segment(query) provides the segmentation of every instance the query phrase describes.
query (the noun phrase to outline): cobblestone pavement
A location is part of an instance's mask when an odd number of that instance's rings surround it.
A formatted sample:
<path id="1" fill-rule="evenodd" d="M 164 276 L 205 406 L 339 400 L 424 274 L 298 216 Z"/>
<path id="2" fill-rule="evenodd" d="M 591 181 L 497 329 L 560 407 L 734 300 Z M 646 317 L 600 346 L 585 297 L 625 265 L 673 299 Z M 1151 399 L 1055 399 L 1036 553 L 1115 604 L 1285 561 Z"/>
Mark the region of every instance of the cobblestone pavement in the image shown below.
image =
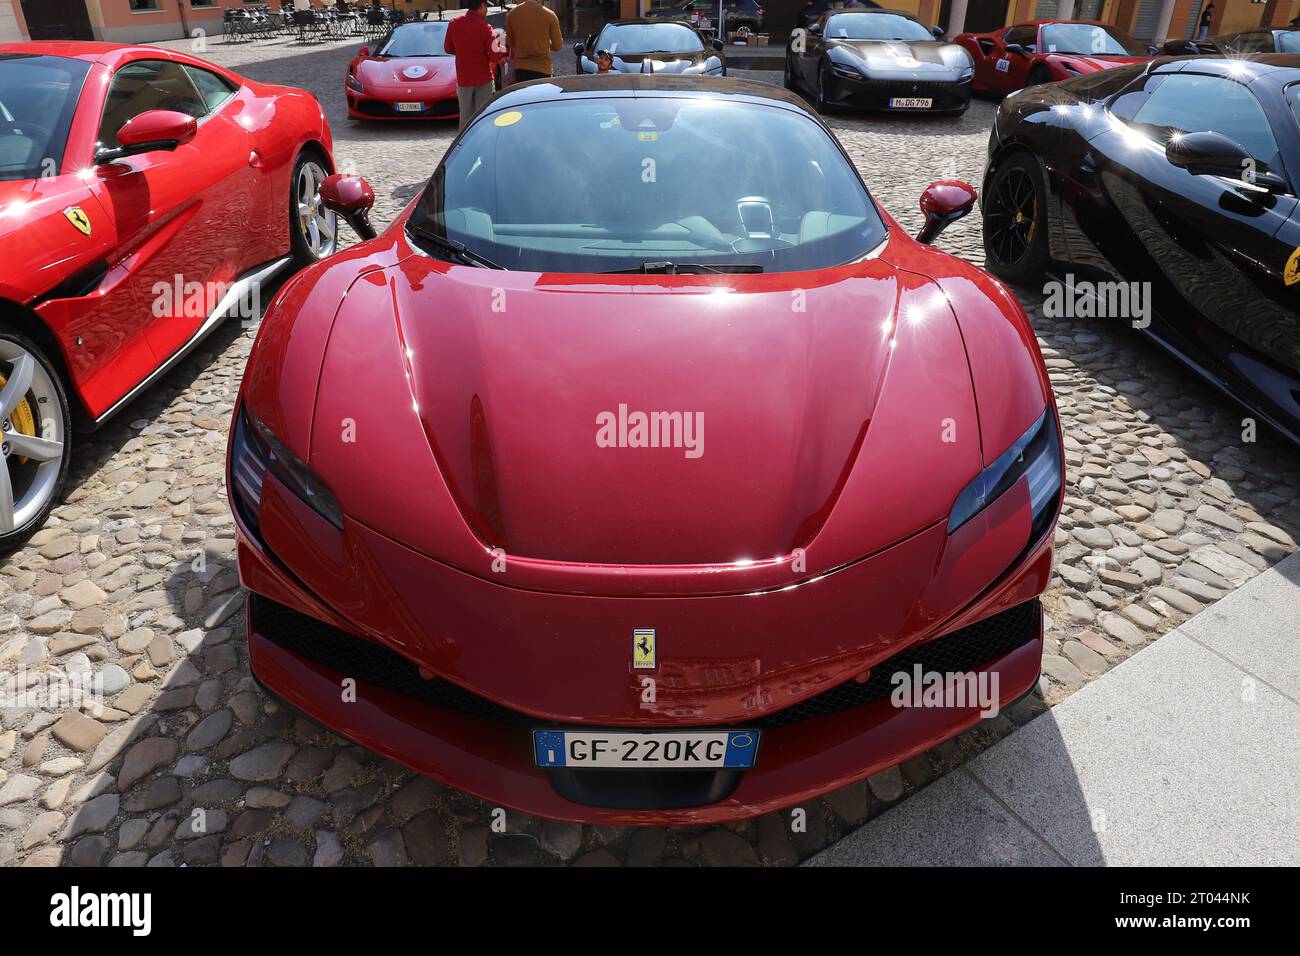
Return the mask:
<path id="1" fill-rule="evenodd" d="M 1064 419 L 1069 488 L 1057 538 L 1058 572 L 1045 602 L 1050 624 L 1040 696 L 893 770 L 806 806 L 806 828 L 795 833 L 788 812 L 726 827 L 668 831 L 573 826 L 507 813 L 504 833 L 492 829 L 493 807 L 369 754 L 261 694 L 249 674 L 242 635 L 245 615 L 232 559 L 233 531 L 221 474 L 228 420 L 253 332 L 231 324 L 76 452 L 68 496 L 42 531 L 0 573 L 0 671 L 34 680 L 38 705 L 0 709 L 0 864 L 176 865 L 495 864 L 793 864 L 955 766 L 1290 552 L 1300 523 L 1300 455 L 1269 436 L 1242 442 L 1242 413 L 1126 328 L 1095 321 L 1050 321 L 1040 317 L 1038 292 L 1020 290 L 1035 322 Z M 357 126 L 341 115 L 343 68 L 356 43 L 309 46 L 280 42 L 210 46 L 206 54 L 258 78 L 306 86 L 320 95 L 334 127 L 339 163 L 367 175 L 380 195 L 375 220 L 384 224 L 413 196 L 454 134 L 451 126 Z M 910 231 L 920 226 L 916 198 L 929 179 L 954 176 L 979 183 L 993 105 L 978 102 L 962 120 L 836 117 L 829 120 L 878 197 Z M 89 672 L 103 677 L 109 706 L 80 713 L 39 705 L 43 675 Z M 939 246 L 981 263 L 978 216 L 948 230 Z"/>

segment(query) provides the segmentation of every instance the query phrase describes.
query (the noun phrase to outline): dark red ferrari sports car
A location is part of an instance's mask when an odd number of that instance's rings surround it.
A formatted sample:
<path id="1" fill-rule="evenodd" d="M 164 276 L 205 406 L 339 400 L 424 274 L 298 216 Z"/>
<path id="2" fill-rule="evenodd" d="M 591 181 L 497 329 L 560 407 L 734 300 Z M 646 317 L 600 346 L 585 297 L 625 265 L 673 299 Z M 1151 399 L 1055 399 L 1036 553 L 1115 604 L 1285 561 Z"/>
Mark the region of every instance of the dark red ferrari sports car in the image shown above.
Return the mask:
<path id="1" fill-rule="evenodd" d="M 453 143 L 422 194 L 385 232 L 299 274 L 272 302 L 252 352 L 232 424 L 227 481 L 238 528 L 238 565 L 249 599 L 250 668 L 264 686 L 343 735 L 410 767 L 493 802 L 544 816 L 594 822 L 693 824 L 762 814 L 864 778 L 954 735 L 1036 687 L 1042 646 L 1040 595 L 1049 581 L 1063 462 L 1056 411 L 1035 336 L 1017 300 L 985 272 L 925 244 L 975 202 L 970 186 L 937 182 L 921 197 L 927 223 L 917 242 L 874 202 L 838 141 L 800 99 L 766 85 L 714 78 L 605 76 L 538 80 L 501 93 Z M 327 203 L 372 236 L 363 214 L 374 196 L 362 180 L 334 176 L 321 187 Z M 897 692 L 914 674 L 979 683 L 988 697 L 935 700 Z"/>
<path id="2" fill-rule="evenodd" d="M 1006 93 L 1026 87 L 1064 79 L 1121 65 L 1137 63 L 1150 59 L 1154 52 L 1112 25 L 1093 21 L 1064 21 L 1040 20 L 1020 24 L 981 34 L 961 34 L 953 40 L 969 52 L 974 64 L 973 89 L 978 92 Z"/>
<path id="3" fill-rule="evenodd" d="M 249 305 L 259 286 L 290 263 L 314 261 L 334 250 L 336 219 L 318 203 L 317 184 L 332 171 L 330 132 L 320 106 L 307 92 L 250 82 L 220 67 L 175 51 L 93 43 L 39 42 L 0 45 L 0 237 L 5 253 L 0 269 L 0 449 L 0 551 L 13 548 L 39 526 L 56 500 L 68 466 L 73 422 L 100 423 L 186 353 L 225 316 Z"/>
<path id="4" fill-rule="evenodd" d="M 398 26 L 378 43 L 373 52 L 364 46 L 349 64 L 345 79 L 345 91 L 349 117 L 356 119 L 397 120 L 406 119 L 455 119 L 459 116 L 454 58 L 443 50 L 448 21 L 417 21 Z"/>

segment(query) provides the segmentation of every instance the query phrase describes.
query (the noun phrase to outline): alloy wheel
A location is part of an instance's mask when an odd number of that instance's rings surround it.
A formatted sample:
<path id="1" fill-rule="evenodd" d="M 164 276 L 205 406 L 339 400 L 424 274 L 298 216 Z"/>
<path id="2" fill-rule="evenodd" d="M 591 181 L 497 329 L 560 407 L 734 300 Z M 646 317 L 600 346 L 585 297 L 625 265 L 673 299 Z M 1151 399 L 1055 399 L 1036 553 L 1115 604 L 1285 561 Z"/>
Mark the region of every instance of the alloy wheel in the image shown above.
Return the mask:
<path id="1" fill-rule="evenodd" d="M 59 393 L 51 376 L 41 361 L 16 342 L 0 337 L 0 534 L 9 534 L 29 523 L 44 510 L 57 490 L 65 451 L 64 414 Z"/>
<path id="2" fill-rule="evenodd" d="M 1012 166 L 1000 178 L 994 190 L 986 217 L 986 227 L 989 249 L 1003 263 L 1010 265 L 1017 263 L 1027 254 L 1033 240 L 1038 217 L 1037 198 L 1034 186 L 1025 170 Z"/>
<path id="3" fill-rule="evenodd" d="M 337 219 L 336 214 L 324 207 L 317 192 L 319 184 L 326 176 L 325 170 L 315 160 L 308 160 L 300 166 L 295 192 L 301 234 L 313 258 L 319 260 L 333 253 L 337 247 Z"/>

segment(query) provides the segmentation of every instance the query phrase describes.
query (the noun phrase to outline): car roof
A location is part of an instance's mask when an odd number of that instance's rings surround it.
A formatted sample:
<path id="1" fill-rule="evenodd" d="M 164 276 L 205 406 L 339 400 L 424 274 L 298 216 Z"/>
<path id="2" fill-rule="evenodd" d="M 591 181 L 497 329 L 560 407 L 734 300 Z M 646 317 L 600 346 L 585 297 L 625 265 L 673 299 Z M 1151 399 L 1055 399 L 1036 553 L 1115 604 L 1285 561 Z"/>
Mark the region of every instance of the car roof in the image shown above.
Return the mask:
<path id="1" fill-rule="evenodd" d="M 1284 85 L 1300 80 L 1300 54 L 1290 53 L 1261 53 L 1245 55 L 1234 54 L 1230 55 L 1215 54 L 1157 58 L 1151 65 L 1151 72 L 1168 73 L 1186 71 L 1226 76 L 1245 82 L 1261 81 Z"/>
<path id="2" fill-rule="evenodd" d="M 158 52 L 158 48 L 126 45 L 92 41 L 42 40 L 24 42 L 0 43 L 0 54 L 21 54 L 55 56 L 83 60 L 91 62 L 103 62 L 119 58 L 124 52 L 145 51 Z"/>
<path id="3" fill-rule="evenodd" d="M 671 18 L 658 18 L 643 17 L 641 18 L 626 18 L 608 21 L 602 26 L 613 26 L 635 24 L 646 24 L 650 25 L 671 24 L 675 23 L 690 27 L 690 24 L 682 20 Z"/>
<path id="4" fill-rule="evenodd" d="M 540 102 L 553 101 L 571 96 L 575 98 L 612 97 L 617 98 L 682 97 L 706 99 L 721 99 L 782 107 L 808 116 L 821 123 L 819 119 L 802 98 L 771 84 L 729 78 L 673 74 L 621 74 L 567 75 L 534 80 L 508 87 L 491 101 L 490 110 L 494 112 Z"/>

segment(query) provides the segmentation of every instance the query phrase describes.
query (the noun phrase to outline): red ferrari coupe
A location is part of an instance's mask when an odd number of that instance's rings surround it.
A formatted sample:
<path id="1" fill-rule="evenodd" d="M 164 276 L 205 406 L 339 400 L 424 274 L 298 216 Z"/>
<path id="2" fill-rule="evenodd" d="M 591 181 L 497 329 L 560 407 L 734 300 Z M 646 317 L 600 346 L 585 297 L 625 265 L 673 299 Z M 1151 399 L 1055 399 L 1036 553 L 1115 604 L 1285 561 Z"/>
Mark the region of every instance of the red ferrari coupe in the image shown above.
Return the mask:
<path id="1" fill-rule="evenodd" d="M 68 466 L 72 422 L 100 423 L 178 360 L 225 316 L 249 305 L 258 287 L 294 260 L 312 262 L 334 251 L 336 218 L 320 206 L 316 185 L 332 171 L 330 131 L 318 101 L 303 91 L 255 83 L 198 58 L 156 48 L 68 42 L 0 44 L 0 236 L 6 252 L 0 270 L 0 411 L 3 463 L 0 467 L 0 550 L 9 550 L 38 527 L 56 500 Z"/>
<path id="2" fill-rule="evenodd" d="M 978 92 L 1006 93 L 1029 86 L 1060 80 L 1121 65 L 1144 62 L 1155 53 L 1112 25 L 1091 21 L 1041 21 L 1019 24 L 988 33 L 959 35 L 954 41 L 970 52 L 974 65 L 973 89 Z"/>
<path id="3" fill-rule="evenodd" d="M 403 119 L 455 119 L 459 116 L 454 58 L 443 49 L 448 23 L 441 21 L 417 21 L 398 26 L 380 42 L 373 54 L 368 47 L 363 47 L 349 65 L 345 80 L 345 90 L 349 117 L 356 119 L 398 120 Z"/>
<path id="4" fill-rule="evenodd" d="M 1041 593 L 1050 581 L 1052 533 L 1063 492 L 1063 454 L 1049 381 L 1032 329 L 1016 299 L 990 275 L 925 243 L 975 201 L 968 185 L 937 182 L 921 198 L 927 221 L 917 242 L 874 202 L 838 141 L 799 98 L 766 85 L 708 77 L 559 77 L 508 88 L 456 139 L 422 194 L 385 232 L 301 273 L 278 293 L 259 330 L 233 418 L 228 465 L 253 674 L 272 692 L 365 747 L 488 801 L 552 818 L 630 824 L 698 824 L 766 813 L 871 775 L 962 731 L 1036 687 L 1042 647 Z M 366 236 L 372 193 L 362 180 L 332 176 L 321 193 Z M 984 697 L 902 692 L 910 686 L 984 687 Z"/>

